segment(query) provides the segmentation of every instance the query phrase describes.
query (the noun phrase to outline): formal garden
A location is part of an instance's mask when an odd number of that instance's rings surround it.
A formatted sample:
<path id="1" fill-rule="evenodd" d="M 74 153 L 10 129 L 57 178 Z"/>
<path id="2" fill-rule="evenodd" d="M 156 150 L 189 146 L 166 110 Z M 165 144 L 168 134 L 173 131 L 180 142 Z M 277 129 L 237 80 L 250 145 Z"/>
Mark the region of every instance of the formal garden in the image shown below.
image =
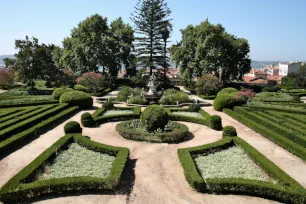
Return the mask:
<path id="1" fill-rule="evenodd" d="M 247 40 L 228 33 L 220 23 L 215 25 L 206 20 L 195 26 L 190 25 L 183 29 L 181 41 L 167 47 L 172 30 L 171 11 L 164 0 L 157 4 L 155 0 L 140 0 L 131 16 L 134 28 L 120 18 L 108 23 L 107 18 L 98 14 L 88 17 L 71 30 L 71 35 L 64 39 L 62 47 L 40 43 L 36 37 L 15 41 L 17 52 L 14 59 L 5 59 L 7 69 L 0 71 L 0 202 L 7 203 L 29 202 L 34 203 L 235 203 L 288 203 L 301 204 L 306 203 L 306 106 L 302 99 L 306 94 L 305 70 L 304 64 L 296 74 L 283 78 L 281 84 L 246 84 L 241 81 L 243 75 L 250 71 L 249 45 Z M 178 78 L 171 78 L 170 73 L 169 56 L 178 68 Z M 142 38 L 135 34 L 142 33 Z"/>

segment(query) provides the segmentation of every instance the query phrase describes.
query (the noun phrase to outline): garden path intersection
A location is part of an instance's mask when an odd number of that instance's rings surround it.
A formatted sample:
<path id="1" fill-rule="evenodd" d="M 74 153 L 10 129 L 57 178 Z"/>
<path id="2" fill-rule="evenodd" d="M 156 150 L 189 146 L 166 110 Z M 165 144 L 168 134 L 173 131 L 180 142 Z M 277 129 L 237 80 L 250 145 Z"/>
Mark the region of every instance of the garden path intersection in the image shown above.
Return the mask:
<path id="1" fill-rule="evenodd" d="M 123 203 L 174 203 L 238 203 L 279 203 L 277 202 L 255 197 L 232 195 L 218 195 L 198 193 L 192 189 L 185 179 L 184 173 L 178 158 L 177 151 L 180 148 L 192 147 L 219 141 L 222 137 L 222 132 L 213 130 L 206 126 L 198 124 L 185 122 L 180 122 L 188 127 L 193 136 L 187 140 L 178 144 L 155 144 L 133 141 L 122 138 L 116 131 L 116 126 L 119 122 L 109 122 L 94 128 L 83 128 L 83 135 L 88 137 L 92 140 L 101 143 L 121 147 L 126 147 L 130 149 L 130 157 L 121 187 L 115 193 L 95 194 L 73 194 L 61 197 L 55 197 L 51 196 L 43 197 L 33 201 L 33 203 Z M 215 111 L 212 107 L 205 107 L 204 110 L 212 115 L 219 115 L 222 119 L 223 126 L 230 125 L 234 126 L 237 130 L 239 136 L 263 154 L 303 186 L 306 187 L 306 163 L 297 157 L 278 146 L 230 117 L 224 113 Z M 11 178 L 60 138 L 64 135 L 63 127 L 69 121 L 80 121 L 81 116 L 85 111 L 80 112 L 56 127 L 41 136 L 27 145 L 12 153 L 0 161 L 0 186 L 2 186 Z M 94 103 L 95 108 L 102 105 Z M 92 109 L 88 113 L 92 113 L 96 110 Z M 115 94 L 119 92 L 114 92 L 110 94 Z"/>

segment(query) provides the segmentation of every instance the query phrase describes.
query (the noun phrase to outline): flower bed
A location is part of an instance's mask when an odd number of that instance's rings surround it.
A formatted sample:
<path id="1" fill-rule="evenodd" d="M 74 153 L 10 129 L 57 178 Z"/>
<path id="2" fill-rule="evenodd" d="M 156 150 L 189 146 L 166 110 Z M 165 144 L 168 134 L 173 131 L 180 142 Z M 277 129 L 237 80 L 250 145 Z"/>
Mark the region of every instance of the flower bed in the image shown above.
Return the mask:
<path id="1" fill-rule="evenodd" d="M 154 132 L 148 132 L 145 128 L 141 123 L 140 120 L 130 120 L 121 123 L 116 126 L 116 129 L 122 137 L 132 140 L 141 141 L 160 143 L 172 143 L 181 141 L 182 139 L 188 135 L 188 127 L 182 124 L 175 122 L 169 122 L 164 131 L 160 130 L 158 130 Z"/>
<path id="2" fill-rule="evenodd" d="M 121 121 L 125 120 L 138 119 L 140 118 L 141 108 L 139 107 L 116 107 L 112 110 L 106 110 L 105 108 L 101 108 L 94 112 L 92 115 L 95 121 L 100 124 L 111 121 Z M 104 114 L 108 112 L 108 114 L 106 115 Z M 114 113 L 118 113 L 119 114 L 114 114 Z"/>
<path id="3" fill-rule="evenodd" d="M 306 203 L 306 190 L 297 182 L 259 152 L 243 140 L 237 137 L 229 138 L 231 137 L 223 137 L 225 138 L 217 142 L 197 147 L 178 149 L 179 160 L 184 170 L 185 177 L 189 184 L 196 190 L 207 193 L 228 194 L 239 194 L 251 196 L 256 196 L 274 200 L 286 203 Z M 247 155 L 257 164 L 261 167 L 264 172 L 278 183 L 274 182 L 242 178 L 207 178 L 203 179 L 197 168 L 194 158 L 198 157 L 200 155 L 207 155 L 236 146 L 242 148 Z M 218 162 L 224 162 L 221 158 Z M 229 177 L 232 172 L 228 172 Z"/>
<path id="4" fill-rule="evenodd" d="M 129 151 L 127 148 L 115 147 L 94 142 L 86 138 L 79 134 L 68 134 L 57 141 L 56 143 L 46 150 L 32 162 L 5 184 L 0 191 L 0 200 L 5 203 L 11 203 L 43 195 L 59 193 L 58 194 L 69 192 L 82 192 L 92 190 L 96 191 L 101 190 L 114 190 L 119 185 L 123 171 L 129 155 Z M 77 176 L 60 178 L 56 178 L 44 180 L 37 180 L 36 177 L 37 173 L 41 172 L 46 166 L 45 165 L 50 163 L 57 156 L 58 152 L 67 149 L 71 143 L 76 143 L 82 147 L 100 154 L 106 154 L 116 158 L 112 163 L 110 173 L 106 178 L 97 177 L 96 174 L 92 176 Z M 96 163 L 94 166 L 100 165 Z M 77 160 L 82 162 L 83 160 Z"/>

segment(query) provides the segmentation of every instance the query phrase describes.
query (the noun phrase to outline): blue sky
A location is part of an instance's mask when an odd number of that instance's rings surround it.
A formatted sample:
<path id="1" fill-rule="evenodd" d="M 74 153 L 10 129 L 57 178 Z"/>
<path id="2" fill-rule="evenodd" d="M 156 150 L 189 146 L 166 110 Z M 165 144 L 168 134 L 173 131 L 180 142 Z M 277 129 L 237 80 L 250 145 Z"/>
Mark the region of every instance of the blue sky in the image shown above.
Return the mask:
<path id="1" fill-rule="evenodd" d="M 167 0 L 168 3 L 172 10 L 173 25 L 174 29 L 172 35 L 172 44 L 179 40 L 181 36 L 179 30 L 190 24 L 196 25 L 208 18 L 213 24 L 220 23 L 225 27 L 227 31 L 237 36 L 248 39 L 251 47 L 251 51 L 250 55 L 253 60 L 280 60 L 284 61 L 301 60 L 306 60 L 306 0 Z M 49 1 L 35 0 L 2 0 L 0 6 L 2 19 L 0 25 L 1 30 L 0 41 L 0 55 L 15 53 L 14 44 L 15 39 L 24 39 L 26 35 L 37 37 L 41 43 L 53 43 L 57 45 L 61 45 L 61 41 L 70 34 L 70 30 L 87 17 L 93 14 L 97 13 L 103 16 L 108 17 L 109 21 L 121 16 L 126 22 L 130 22 L 130 13 L 134 11 L 134 7 L 137 0 L 56 0 Z"/>

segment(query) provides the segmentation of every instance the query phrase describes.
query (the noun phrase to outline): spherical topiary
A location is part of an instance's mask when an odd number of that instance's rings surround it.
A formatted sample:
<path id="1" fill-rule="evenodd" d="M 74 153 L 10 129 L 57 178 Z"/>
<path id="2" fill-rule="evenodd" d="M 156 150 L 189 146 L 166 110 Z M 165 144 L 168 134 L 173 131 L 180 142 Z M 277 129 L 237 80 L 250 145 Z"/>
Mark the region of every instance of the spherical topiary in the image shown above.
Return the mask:
<path id="1" fill-rule="evenodd" d="M 218 111 L 222 111 L 223 108 L 233 108 L 231 107 L 235 106 L 236 102 L 235 97 L 233 95 L 227 94 L 221 94 L 223 95 L 218 95 L 214 101 L 213 104 L 214 109 Z"/>
<path id="2" fill-rule="evenodd" d="M 102 108 L 106 108 L 104 109 L 108 110 L 114 109 L 114 106 L 112 102 L 108 101 L 106 103 L 105 101 L 102 105 Z"/>
<path id="3" fill-rule="evenodd" d="M 81 122 L 84 127 L 91 127 L 95 126 L 95 122 L 91 114 L 87 112 L 81 115 Z"/>
<path id="4" fill-rule="evenodd" d="M 71 121 L 67 123 L 66 123 L 64 127 L 64 130 L 65 134 L 76 133 L 82 133 L 82 128 L 81 128 L 79 123 L 75 121 Z"/>
<path id="5" fill-rule="evenodd" d="M 202 107 L 198 104 L 193 104 L 189 105 L 188 111 L 191 112 L 198 112 L 201 108 Z"/>
<path id="6" fill-rule="evenodd" d="M 60 98 L 60 103 L 67 103 L 71 105 L 72 106 L 78 106 L 83 109 L 91 108 L 93 105 L 93 101 L 92 97 L 88 94 L 80 91 L 72 91 L 70 92 L 64 93 Z"/>
<path id="7" fill-rule="evenodd" d="M 74 89 L 75 90 L 84 92 L 88 92 L 88 89 L 84 86 L 80 85 L 76 85 L 73 87 Z"/>
<path id="8" fill-rule="evenodd" d="M 221 135 L 226 136 L 233 137 L 237 136 L 237 132 L 235 128 L 231 126 L 227 126 L 223 128 L 223 134 Z"/>
<path id="9" fill-rule="evenodd" d="M 215 130 L 222 130 L 222 121 L 221 117 L 217 115 L 214 115 L 210 117 L 210 127 Z"/>
<path id="10" fill-rule="evenodd" d="M 61 96 L 65 93 L 69 92 L 74 91 L 73 89 L 69 88 L 58 88 L 54 90 L 52 96 L 55 100 L 59 100 Z"/>
<path id="11" fill-rule="evenodd" d="M 164 130 L 165 126 L 168 124 L 168 114 L 166 110 L 162 107 L 157 105 L 152 105 L 148 107 L 147 107 L 141 115 L 141 120 L 142 124 L 146 126 L 146 130 L 149 132 L 156 131 L 154 130 L 160 129 Z"/>

